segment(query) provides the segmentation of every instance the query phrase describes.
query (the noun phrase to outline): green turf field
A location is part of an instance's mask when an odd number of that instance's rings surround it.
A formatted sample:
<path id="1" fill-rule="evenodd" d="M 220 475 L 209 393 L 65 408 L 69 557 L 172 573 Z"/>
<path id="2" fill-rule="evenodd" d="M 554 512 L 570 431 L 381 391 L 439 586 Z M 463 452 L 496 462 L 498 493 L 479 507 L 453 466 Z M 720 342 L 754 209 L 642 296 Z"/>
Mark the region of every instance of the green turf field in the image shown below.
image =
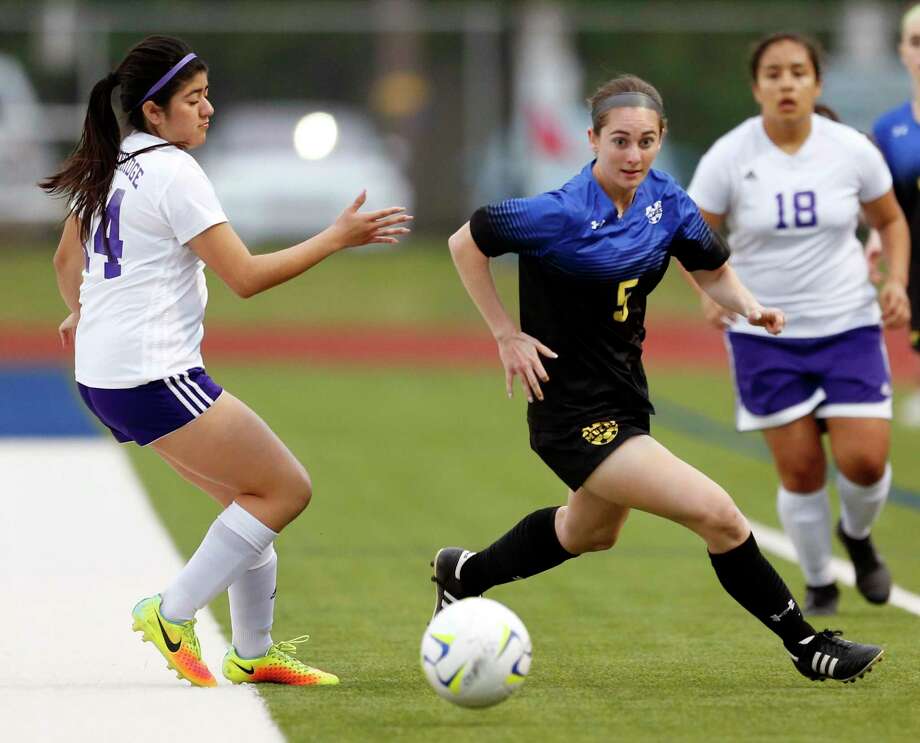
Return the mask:
<path id="1" fill-rule="evenodd" d="M 307 325 L 448 326 L 481 326 L 482 322 L 467 297 L 452 266 L 445 239 L 417 238 L 405 246 L 348 250 L 330 258 L 296 280 L 244 301 L 232 294 L 211 271 L 207 272 L 210 297 L 206 322 L 251 327 L 270 323 L 288 326 Z M 66 315 L 66 308 L 58 296 L 51 260 L 54 247 L 44 245 L 15 250 L 0 249 L 0 294 L 5 300 L 0 306 L 0 324 L 57 325 Z M 655 294 L 654 306 L 659 312 L 696 310 L 696 299 L 676 270 L 671 270 Z M 516 311 L 516 264 L 507 260 L 494 261 L 495 279 L 510 309 Z"/>
<path id="2" fill-rule="evenodd" d="M 280 366 L 211 368 L 216 377 L 260 412 L 309 467 L 317 489 L 313 505 L 279 538 L 280 572 L 276 640 L 310 632 L 305 658 L 342 676 L 342 686 L 326 689 L 263 688 L 272 712 L 291 740 L 607 741 L 719 740 L 810 741 L 916 740 L 920 732 L 918 618 L 894 607 L 870 607 L 853 591 L 845 588 L 840 616 L 832 621 L 854 637 L 886 644 L 888 660 L 856 685 L 810 683 L 798 675 L 774 638 L 722 593 L 698 539 L 674 524 L 634 513 L 615 551 L 582 557 L 526 583 L 497 588 L 490 595 L 510 605 L 525 620 L 535 645 L 531 676 L 519 694 L 497 708 L 480 712 L 452 708 L 427 687 L 418 665 L 419 642 L 433 602 L 428 563 L 437 547 L 457 543 L 479 549 L 531 509 L 559 502 L 565 490 L 528 449 L 521 400 L 505 401 L 499 374 L 359 370 Z M 663 410 L 654 431 L 661 440 L 726 486 L 750 517 L 775 526 L 773 473 L 755 437 L 741 439 L 729 432 L 730 392 L 720 376 L 652 374 L 653 393 Z M 217 512 L 204 496 L 181 482 L 148 451 L 132 450 L 132 456 L 181 552 L 189 555 Z M 875 532 L 899 584 L 920 593 L 915 547 L 920 511 L 891 503 Z M 893 457 L 896 484 L 908 489 L 920 482 L 919 433 L 897 430 Z M 799 593 L 802 581 L 795 566 L 777 560 L 781 573 Z M 222 600 L 213 609 L 227 628 L 227 604 Z"/>

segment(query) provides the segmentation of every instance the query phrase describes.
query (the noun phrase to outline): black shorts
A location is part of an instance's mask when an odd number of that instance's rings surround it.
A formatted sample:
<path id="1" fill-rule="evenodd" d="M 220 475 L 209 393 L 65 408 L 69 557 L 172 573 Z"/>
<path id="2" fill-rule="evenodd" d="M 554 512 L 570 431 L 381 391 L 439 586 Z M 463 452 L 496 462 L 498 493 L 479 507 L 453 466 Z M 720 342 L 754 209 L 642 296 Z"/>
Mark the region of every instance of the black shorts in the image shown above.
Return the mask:
<path id="1" fill-rule="evenodd" d="M 578 489 L 604 459 L 631 437 L 650 434 L 649 414 L 631 412 L 609 416 L 566 427 L 551 427 L 530 423 L 530 444 L 532 449 L 565 484 L 574 491 Z"/>
<path id="2" fill-rule="evenodd" d="M 916 352 L 920 353 L 920 256 L 914 258 L 912 254 L 909 273 L 908 295 L 911 307 L 910 340 L 911 345 Z"/>

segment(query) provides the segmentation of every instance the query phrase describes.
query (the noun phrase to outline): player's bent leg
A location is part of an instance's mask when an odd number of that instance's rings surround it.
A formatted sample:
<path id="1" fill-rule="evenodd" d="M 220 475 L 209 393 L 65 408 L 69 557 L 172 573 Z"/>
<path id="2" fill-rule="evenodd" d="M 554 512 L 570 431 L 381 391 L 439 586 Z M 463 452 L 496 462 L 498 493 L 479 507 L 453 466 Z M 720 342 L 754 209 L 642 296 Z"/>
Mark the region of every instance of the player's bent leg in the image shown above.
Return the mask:
<path id="1" fill-rule="evenodd" d="M 307 506 L 312 496 L 312 486 L 306 470 L 265 422 L 247 406 L 225 390 L 210 408 L 195 420 L 152 444 L 158 452 L 207 480 L 212 480 L 241 493 L 236 502 L 265 525 L 278 533 Z"/>
<path id="2" fill-rule="evenodd" d="M 308 636 L 303 636 L 287 641 L 273 643 L 265 655 L 255 658 L 241 658 L 231 645 L 224 657 L 222 667 L 223 675 L 234 684 L 245 683 L 270 683 L 301 686 L 334 685 L 339 684 L 339 678 L 335 675 L 307 665 L 295 657 L 297 646 L 307 641 Z"/>
<path id="3" fill-rule="evenodd" d="M 864 674 L 882 655 L 881 647 L 842 641 L 836 632 L 817 633 L 804 619 L 788 588 L 760 551 L 746 520 L 725 492 L 707 477 L 676 457 L 650 437 L 640 436 L 627 441 L 598 467 L 585 483 L 585 489 L 614 503 L 646 511 L 686 525 L 702 536 L 709 546 L 710 559 L 719 580 L 729 595 L 782 640 L 797 670 L 810 679 L 831 678 L 848 682 Z"/>
<path id="4" fill-rule="evenodd" d="M 826 482 L 826 460 L 821 439 L 821 430 L 815 416 L 809 415 L 784 425 L 764 430 L 764 438 L 772 453 L 781 482 L 777 492 L 777 510 L 783 529 L 793 544 L 806 584 L 803 612 L 808 615 L 831 615 L 837 612 L 839 593 L 832 571 L 831 520 L 830 502 Z"/>
<path id="5" fill-rule="evenodd" d="M 228 506 L 242 494 L 238 490 L 205 478 L 189 469 L 181 463 L 161 451 L 157 453 L 168 463 L 178 475 L 207 494 L 224 507 Z"/>
<path id="6" fill-rule="evenodd" d="M 751 532 L 747 521 L 727 493 L 707 476 L 681 460 L 650 436 L 636 436 L 627 441 L 601 463 L 585 482 L 583 490 L 597 498 L 626 509 L 633 508 L 658 515 L 686 526 L 703 538 L 711 552 L 724 552 L 742 543 Z"/>
<path id="7" fill-rule="evenodd" d="M 883 604 L 888 601 L 892 586 L 891 573 L 875 547 L 870 533 L 888 497 L 892 479 L 891 468 L 887 461 L 890 425 L 888 420 L 875 418 L 829 418 L 827 421 L 832 451 L 838 468 L 837 483 L 841 504 L 841 519 L 837 526 L 837 534 L 854 565 L 857 589 L 870 603 Z"/>
<path id="8" fill-rule="evenodd" d="M 180 679 L 184 678 L 197 686 L 216 686 L 216 681 L 202 658 L 200 647 L 194 628 L 195 619 L 179 623 L 169 621 L 160 613 L 161 597 L 157 595 L 142 600 L 132 609 L 133 629 L 142 633 L 144 642 L 151 642 L 163 656 L 169 668 L 175 671 Z"/>
<path id="9" fill-rule="evenodd" d="M 588 492 L 582 487 L 575 491 L 569 491 L 567 505 L 556 510 L 555 521 L 556 533 L 560 543 L 568 552 L 578 555 L 588 552 L 608 550 L 614 546 L 629 514 L 630 508 L 611 503 Z"/>

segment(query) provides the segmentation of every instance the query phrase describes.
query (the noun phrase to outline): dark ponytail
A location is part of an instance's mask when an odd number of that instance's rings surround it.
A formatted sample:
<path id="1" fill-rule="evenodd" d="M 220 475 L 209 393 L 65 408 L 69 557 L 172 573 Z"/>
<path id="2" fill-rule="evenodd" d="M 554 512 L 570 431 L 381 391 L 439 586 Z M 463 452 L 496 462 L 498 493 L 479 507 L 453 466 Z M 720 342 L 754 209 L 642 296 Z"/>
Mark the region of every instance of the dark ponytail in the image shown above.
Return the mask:
<path id="1" fill-rule="evenodd" d="M 80 140 L 60 171 L 40 182 L 39 186 L 50 194 L 68 198 L 71 214 L 79 220 L 81 241 L 87 241 L 92 218 L 103 210 L 119 158 L 121 135 L 118 120 L 112 106 L 112 94 L 119 88 L 119 106 L 130 127 L 140 131 L 147 131 L 147 123 L 141 107 L 149 90 L 178 62 L 191 52 L 189 46 L 179 39 L 163 36 L 150 36 L 132 48 L 117 69 L 95 84 L 92 90 Z M 184 83 L 198 73 L 207 70 L 206 64 L 196 57 L 181 69 L 149 99 L 163 108 Z"/>

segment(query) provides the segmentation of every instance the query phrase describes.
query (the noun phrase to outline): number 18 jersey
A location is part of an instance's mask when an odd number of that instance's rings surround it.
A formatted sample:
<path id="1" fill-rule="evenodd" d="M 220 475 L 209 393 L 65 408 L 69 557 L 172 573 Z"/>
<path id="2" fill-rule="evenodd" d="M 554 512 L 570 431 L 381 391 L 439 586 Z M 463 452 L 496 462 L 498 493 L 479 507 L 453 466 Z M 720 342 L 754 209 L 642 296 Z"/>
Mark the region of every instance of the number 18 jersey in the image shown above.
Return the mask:
<path id="1" fill-rule="evenodd" d="M 880 322 L 880 313 L 856 231 L 860 204 L 878 199 L 892 188 L 892 180 L 881 154 L 865 136 L 850 127 L 813 115 L 811 134 L 799 151 L 791 155 L 778 148 L 766 134 L 761 117 L 750 118 L 718 140 L 701 159 L 687 192 L 702 210 L 725 216 L 732 256 L 731 263 L 745 285 L 763 305 L 781 308 L 788 318 L 783 337 L 821 337 Z M 767 335 L 765 330 L 738 320 L 731 331 Z"/>
<path id="2" fill-rule="evenodd" d="M 122 141 L 120 158 L 102 214 L 94 217 L 84 249 L 84 271 L 80 293 L 81 315 L 76 334 L 75 375 L 78 383 L 97 388 L 125 388 L 134 387 L 203 365 L 200 352 L 207 295 L 202 262 L 186 243 L 209 227 L 227 221 L 207 176 L 189 154 L 147 133 L 134 132 Z M 156 145 L 164 146 L 141 154 L 142 149 Z M 133 151 L 138 156 L 125 159 Z"/>

